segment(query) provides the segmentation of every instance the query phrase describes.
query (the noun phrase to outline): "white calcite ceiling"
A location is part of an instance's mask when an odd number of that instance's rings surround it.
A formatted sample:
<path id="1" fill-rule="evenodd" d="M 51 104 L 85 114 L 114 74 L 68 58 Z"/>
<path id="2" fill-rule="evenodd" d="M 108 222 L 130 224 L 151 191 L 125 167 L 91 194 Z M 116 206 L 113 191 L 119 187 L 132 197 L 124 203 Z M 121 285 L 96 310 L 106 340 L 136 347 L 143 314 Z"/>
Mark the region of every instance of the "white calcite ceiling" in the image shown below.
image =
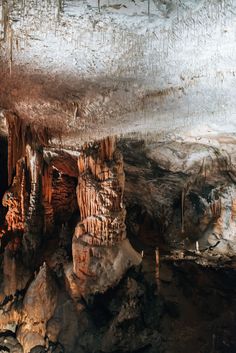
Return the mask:
<path id="1" fill-rule="evenodd" d="M 84 133 L 91 138 L 112 133 L 121 134 L 129 132 L 184 132 L 194 136 L 214 132 L 234 133 L 236 129 L 236 0 L 216 0 L 150 1 L 150 13 L 148 17 L 148 1 L 132 0 L 134 1 L 101 0 L 99 13 L 97 1 L 58 1 L 7 1 L 7 26 L 5 22 L 6 40 L 1 42 L 0 54 L 1 58 L 1 81 L 9 81 L 4 89 L 8 96 L 0 91 L 0 106 L 4 109 L 10 109 L 21 115 L 36 122 L 45 120 L 58 119 L 64 130 L 74 134 Z"/>

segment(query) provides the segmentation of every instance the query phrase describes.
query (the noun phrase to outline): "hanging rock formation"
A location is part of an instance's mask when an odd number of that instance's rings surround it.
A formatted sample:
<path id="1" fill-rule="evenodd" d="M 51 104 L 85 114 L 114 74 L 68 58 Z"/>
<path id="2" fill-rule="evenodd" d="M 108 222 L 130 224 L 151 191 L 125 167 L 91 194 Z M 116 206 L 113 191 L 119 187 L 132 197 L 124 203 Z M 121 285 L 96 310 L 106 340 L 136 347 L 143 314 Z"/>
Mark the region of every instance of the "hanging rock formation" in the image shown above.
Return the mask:
<path id="1" fill-rule="evenodd" d="M 9 188 L 5 193 L 3 200 L 3 205 L 8 208 L 6 216 L 5 228 L 9 231 L 16 235 L 21 235 L 27 257 L 31 253 L 31 257 L 36 252 L 40 242 L 41 242 L 43 233 L 49 233 L 53 231 L 56 218 L 61 219 L 61 223 L 66 221 L 74 211 L 78 210 L 75 191 L 76 185 L 76 178 L 78 174 L 75 175 L 73 163 L 70 169 L 70 163 L 61 162 L 63 159 L 59 152 L 53 154 L 54 158 L 48 160 L 47 155 L 44 151 L 49 144 L 50 137 L 48 129 L 41 127 L 28 125 L 21 119 L 13 114 L 7 114 L 8 130 L 8 178 Z M 69 162 L 74 161 L 73 158 L 69 158 Z M 61 155 L 66 155 L 62 151 Z M 3 229 L 3 233 L 7 232 Z"/>
<path id="2" fill-rule="evenodd" d="M 6 215 L 6 219 L 7 227 L 8 231 L 19 231 L 23 232 L 25 227 L 25 220 L 26 216 L 25 211 L 25 203 L 27 202 L 26 185 L 26 166 L 24 158 L 17 160 L 16 167 L 16 173 L 13 179 L 12 185 L 9 189 L 5 194 L 3 198 L 2 203 L 4 207 L 8 207 L 8 211 Z"/>

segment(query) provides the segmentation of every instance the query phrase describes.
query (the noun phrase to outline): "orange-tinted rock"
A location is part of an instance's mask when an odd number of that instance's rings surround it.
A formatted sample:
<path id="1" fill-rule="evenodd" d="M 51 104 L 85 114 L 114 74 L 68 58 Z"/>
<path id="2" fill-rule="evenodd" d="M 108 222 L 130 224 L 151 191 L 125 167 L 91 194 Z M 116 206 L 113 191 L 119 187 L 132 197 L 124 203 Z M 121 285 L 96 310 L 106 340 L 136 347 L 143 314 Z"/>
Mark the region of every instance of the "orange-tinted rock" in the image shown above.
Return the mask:
<path id="1" fill-rule="evenodd" d="M 139 256 L 132 248 L 129 242 L 126 238 L 125 217 L 126 213 L 123 202 L 124 182 L 124 173 L 122 156 L 116 148 L 116 143 L 115 138 L 109 137 L 97 143 L 85 145 L 78 161 L 79 175 L 78 180 L 77 195 L 81 216 L 81 221 L 76 227 L 72 246 L 73 258 L 73 271 L 80 280 L 80 286 L 82 291 L 87 293 L 92 292 L 102 292 L 119 281 L 122 276 L 127 269 L 134 264 L 138 264 L 141 260 Z"/>
<path id="2" fill-rule="evenodd" d="M 86 146 L 78 160 L 79 175 L 77 191 L 77 195 L 81 216 L 81 221 L 78 225 L 75 232 L 75 236 L 92 245 L 113 245 L 126 238 L 125 219 L 126 212 L 123 203 L 124 179 L 123 161 L 120 153 L 116 150 L 114 138 L 108 138 L 90 148 Z"/>
<path id="3" fill-rule="evenodd" d="M 25 208 L 27 200 L 26 185 L 26 170 L 25 159 L 23 158 L 16 162 L 16 174 L 13 180 L 13 182 L 9 190 L 5 194 L 2 202 L 4 207 L 8 207 L 8 211 L 6 217 L 7 229 L 10 231 L 24 231 L 25 213 Z"/>
<path id="4" fill-rule="evenodd" d="M 42 230 L 42 208 L 41 204 L 42 172 L 43 163 L 42 154 L 42 147 L 48 144 L 49 137 L 47 129 L 42 129 L 27 125 L 19 118 L 15 115 L 9 113 L 7 117 L 8 127 L 8 176 L 9 190 L 5 193 L 2 204 L 9 209 L 6 215 L 6 226 L 8 231 L 24 233 L 24 239 L 29 238 L 24 244 L 31 242 L 31 246 L 35 247 L 34 241 L 31 241 L 31 234 L 39 234 Z"/>
<path id="5" fill-rule="evenodd" d="M 16 232 L 20 231 L 23 235 L 23 244 L 27 252 L 37 248 L 40 242 L 43 233 L 52 233 L 56 222 L 62 223 L 67 221 L 78 208 L 76 196 L 76 187 L 78 174 L 77 161 L 76 157 L 62 150 L 47 149 L 49 141 L 49 134 L 47 129 L 28 125 L 22 120 L 14 115 L 8 114 L 7 118 L 9 131 L 8 142 L 8 161 L 9 189 L 5 194 L 3 200 L 3 205 L 8 208 L 6 219 L 6 227 L 7 231 Z"/>

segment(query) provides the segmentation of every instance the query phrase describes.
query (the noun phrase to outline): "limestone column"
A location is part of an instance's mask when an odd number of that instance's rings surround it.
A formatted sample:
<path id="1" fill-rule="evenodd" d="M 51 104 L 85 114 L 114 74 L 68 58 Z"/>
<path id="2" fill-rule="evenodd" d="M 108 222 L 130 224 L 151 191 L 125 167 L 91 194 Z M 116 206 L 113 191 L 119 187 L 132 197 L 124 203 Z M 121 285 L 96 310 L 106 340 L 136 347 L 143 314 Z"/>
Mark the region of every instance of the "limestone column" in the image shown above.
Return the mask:
<path id="1" fill-rule="evenodd" d="M 78 167 L 79 173 L 77 191 L 78 204 L 80 209 L 81 219 L 75 230 L 72 247 L 73 259 L 73 270 L 78 279 L 81 290 L 86 293 L 101 292 L 114 285 L 120 280 L 124 273 L 130 266 L 139 264 L 141 260 L 141 256 L 134 251 L 126 237 L 125 217 L 126 213 L 123 201 L 124 185 L 125 180 L 123 162 L 122 156 L 116 147 L 116 141 L 114 137 L 109 137 L 99 142 L 85 145 L 78 160 Z"/>

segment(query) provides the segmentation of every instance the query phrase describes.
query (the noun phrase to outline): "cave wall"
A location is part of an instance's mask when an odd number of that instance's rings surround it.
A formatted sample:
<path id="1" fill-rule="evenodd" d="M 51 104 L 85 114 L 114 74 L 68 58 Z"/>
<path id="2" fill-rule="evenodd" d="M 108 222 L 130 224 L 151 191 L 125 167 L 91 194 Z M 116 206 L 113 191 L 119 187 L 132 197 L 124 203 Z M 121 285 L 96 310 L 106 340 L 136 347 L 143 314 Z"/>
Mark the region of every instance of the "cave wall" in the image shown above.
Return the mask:
<path id="1" fill-rule="evenodd" d="M 169 247 L 183 249 L 195 250 L 197 240 L 202 251 L 210 249 L 216 253 L 234 256 L 235 250 L 235 227 L 236 221 L 234 213 L 235 197 L 235 139 L 224 135 L 213 135 L 205 139 L 190 137 L 187 142 L 179 141 L 174 138 L 164 142 L 156 141 L 156 134 L 148 138 L 140 139 L 130 138 L 119 141 L 124 158 L 126 175 L 125 200 L 128 209 L 127 226 L 130 234 L 134 234 L 133 245 L 135 241 L 140 251 L 144 246 L 155 247 L 161 245 L 164 249 Z M 141 230 L 147 218 L 150 224 L 146 223 L 146 230 Z M 148 245 L 148 236 L 151 237 Z"/>

